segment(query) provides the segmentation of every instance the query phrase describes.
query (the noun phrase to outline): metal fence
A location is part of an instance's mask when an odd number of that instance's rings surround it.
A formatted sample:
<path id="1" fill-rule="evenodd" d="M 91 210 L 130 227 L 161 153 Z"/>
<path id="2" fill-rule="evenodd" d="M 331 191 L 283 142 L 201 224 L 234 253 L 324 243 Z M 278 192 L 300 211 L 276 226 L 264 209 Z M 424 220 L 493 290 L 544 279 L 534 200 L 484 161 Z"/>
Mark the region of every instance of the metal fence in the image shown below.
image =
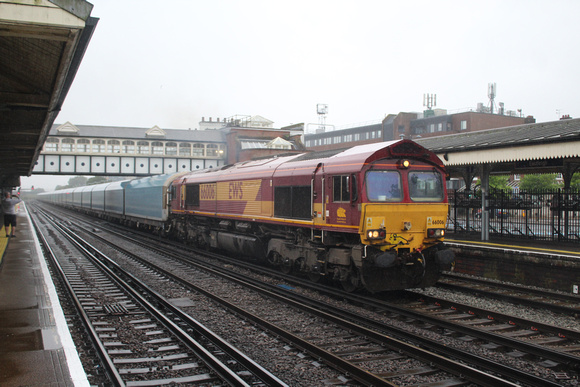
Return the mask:
<path id="1" fill-rule="evenodd" d="M 488 196 L 489 224 L 489 235 L 552 241 L 571 241 L 580 243 L 580 192 L 560 189 L 556 190 L 540 190 L 515 192 L 511 190 L 498 190 L 490 189 Z M 481 191 L 477 189 L 472 191 L 462 190 L 448 190 L 450 206 L 448 220 L 448 231 L 452 231 L 458 234 L 465 233 L 481 233 L 482 214 L 481 209 Z"/>

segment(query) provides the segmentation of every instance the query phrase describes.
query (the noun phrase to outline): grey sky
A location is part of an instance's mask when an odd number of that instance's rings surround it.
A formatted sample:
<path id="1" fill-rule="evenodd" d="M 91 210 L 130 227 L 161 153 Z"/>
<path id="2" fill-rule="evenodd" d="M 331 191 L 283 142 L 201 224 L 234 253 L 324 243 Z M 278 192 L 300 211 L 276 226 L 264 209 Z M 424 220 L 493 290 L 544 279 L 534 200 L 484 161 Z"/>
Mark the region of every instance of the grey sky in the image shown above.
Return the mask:
<path id="1" fill-rule="evenodd" d="M 261 115 L 273 121 L 276 128 L 300 122 L 317 123 L 316 103 L 329 104 L 328 124 L 343 126 L 382 119 L 386 114 L 404 111 L 423 111 L 423 93 L 437 93 L 437 107 L 454 111 L 488 103 L 487 86 L 491 81 L 497 84 L 496 103 L 504 102 L 507 110 L 522 109 L 523 115 L 532 115 L 540 122 L 555 120 L 560 115 L 580 116 L 580 61 L 577 46 L 580 35 L 580 2 L 572 0 L 538 1 L 323 1 L 315 0 L 286 2 L 273 0 L 207 1 L 93 0 L 93 16 L 100 19 L 79 71 L 56 123 L 70 122 L 77 124 L 174 128 L 197 128 L 202 117 L 227 117 L 235 115 Z"/>

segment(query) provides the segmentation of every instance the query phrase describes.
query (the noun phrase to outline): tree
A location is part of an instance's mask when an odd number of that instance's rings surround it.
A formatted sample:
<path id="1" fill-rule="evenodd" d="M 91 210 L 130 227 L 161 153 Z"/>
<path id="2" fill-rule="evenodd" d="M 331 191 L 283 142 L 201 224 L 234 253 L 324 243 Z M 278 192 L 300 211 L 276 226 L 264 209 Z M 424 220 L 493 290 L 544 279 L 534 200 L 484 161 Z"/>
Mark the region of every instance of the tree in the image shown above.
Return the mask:
<path id="1" fill-rule="evenodd" d="M 510 189 L 508 185 L 508 181 L 509 177 L 508 175 L 492 175 L 494 176 L 490 176 L 489 181 L 490 188 L 496 189 L 499 190 L 506 190 Z"/>
<path id="2" fill-rule="evenodd" d="M 574 173 L 572 177 L 571 182 L 570 188 L 573 189 L 580 190 L 580 173 Z"/>
<path id="3" fill-rule="evenodd" d="M 561 187 L 556 180 L 556 174 L 531 174 L 522 176 L 520 180 L 520 190 L 538 190 L 557 189 Z"/>
<path id="4" fill-rule="evenodd" d="M 95 176 L 93 177 L 88 179 L 86 183 L 88 185 L 93 185 L 97 184 L 104 183 L 108 182 L 109 180 L 107 177 L 103 176 Z"/>
<path id="5" fill-rule="evenodd" d="M 83 176 L 76 176 L 71 178 L 70 178 L 68 182 L 68 187 L 74 188 L 75 187 L 80 187 L 85 186 L 87 182 L 87 178 Z"/>

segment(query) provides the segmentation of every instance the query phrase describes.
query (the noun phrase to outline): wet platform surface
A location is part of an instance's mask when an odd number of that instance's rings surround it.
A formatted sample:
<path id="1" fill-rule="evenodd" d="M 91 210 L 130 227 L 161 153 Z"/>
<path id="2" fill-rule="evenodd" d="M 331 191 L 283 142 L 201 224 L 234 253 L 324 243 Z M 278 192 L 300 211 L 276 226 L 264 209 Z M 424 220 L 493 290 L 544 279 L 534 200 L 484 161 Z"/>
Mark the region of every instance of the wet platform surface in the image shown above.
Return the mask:
<path id="1" fill-rule="evenodd" d="M 0 232 L 0 255 L 2 259 L 0 267 L 0 386 L 90 386 L 83 370 L 71 337 L 50 276 L 40 249 L 38 241 L 33 233 L 30 220 L 27 216 L 25 206 L 21 206 L 17 219 L 16 238 L 6 238 L 3 226 Z"/>

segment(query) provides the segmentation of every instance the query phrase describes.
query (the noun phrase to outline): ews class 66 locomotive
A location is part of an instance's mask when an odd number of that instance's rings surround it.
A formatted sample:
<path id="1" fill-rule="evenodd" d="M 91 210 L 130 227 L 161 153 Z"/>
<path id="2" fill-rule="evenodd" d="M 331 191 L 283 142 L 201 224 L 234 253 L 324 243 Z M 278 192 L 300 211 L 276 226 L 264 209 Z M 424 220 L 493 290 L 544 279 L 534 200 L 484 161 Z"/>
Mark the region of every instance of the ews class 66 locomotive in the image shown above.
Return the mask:
<path id="1" fill-rule="evenodd" d="M 408 139 L 356 146 L 349 149 L 288 155 L 242 162 L 217 169 L 127 181 L 108 187 L 92 189 L 91 195 L 112 194 L 119 190 L 115 211 L 107 211 L 106 197 L 89 200 L 100 204 L 89 212 L 135 225 L 154 226 L 160 233 L 201 247 L 212 248 L 265 261 L 285 272 L 303 273 L 316 282 L 322 278 L 339 283 L 348 291 L 362 288 L 374 292 L 432 286 L 438 279 L 441 272 L 453 267 L 454 253 L 443 246 L 448 207 L 445 185 L 446 175 L 442 161 L 433 153 Z M 81 196 L 73 207 L 86 207 Z M 159 215 L 151 215 L 152 208 L 159 208 Z M 50 198 L 62 204 L 62 198 Z M 86 188 L 79 195 L 87 195 Z"/>

